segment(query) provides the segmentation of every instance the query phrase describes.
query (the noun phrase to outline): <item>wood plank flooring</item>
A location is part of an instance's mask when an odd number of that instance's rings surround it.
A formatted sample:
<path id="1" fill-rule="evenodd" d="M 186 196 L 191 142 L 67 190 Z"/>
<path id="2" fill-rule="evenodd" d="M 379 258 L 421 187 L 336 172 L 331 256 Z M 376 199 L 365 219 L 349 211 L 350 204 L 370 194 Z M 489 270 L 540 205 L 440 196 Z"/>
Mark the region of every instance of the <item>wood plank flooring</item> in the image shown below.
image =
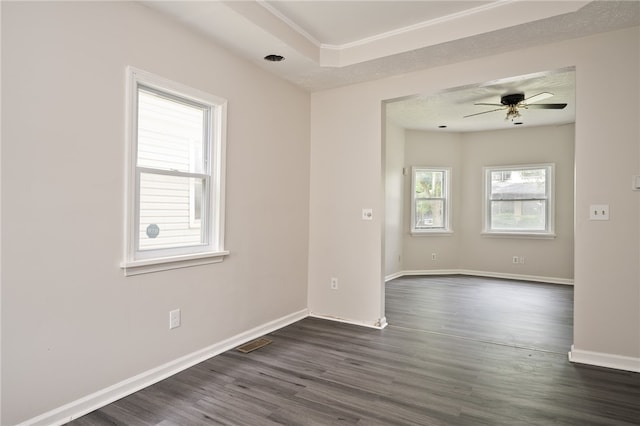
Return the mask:
<path id="1" fill-rule="evenodd" d="M 572 341 L 572 287 L 455 276 L 451 277 L 412 277 L 393 280 L 386 286 L 388 328 L 377 330 L 311 318 L 305 319 L 268 335 L 273 343 L 248 354 L 230 351 L 215 357 L 72 422 L 76 426 L 99 425 L 335 425 L 640 425 L 640 374 L 576 365 L 567 362 L 567 352 Z"/>
<path id="2" fill-rule="evenodd" d="M 439 277 L 404 277 L 387 284 L 386 311 L 388 322 L 394 326 L 412 328 L 501 344 L 567 353 L 572 343 L 573 323 L 573 286 L 538 283 L 526 283 L 480 277 L 458 276 L 443 276 Z"/>

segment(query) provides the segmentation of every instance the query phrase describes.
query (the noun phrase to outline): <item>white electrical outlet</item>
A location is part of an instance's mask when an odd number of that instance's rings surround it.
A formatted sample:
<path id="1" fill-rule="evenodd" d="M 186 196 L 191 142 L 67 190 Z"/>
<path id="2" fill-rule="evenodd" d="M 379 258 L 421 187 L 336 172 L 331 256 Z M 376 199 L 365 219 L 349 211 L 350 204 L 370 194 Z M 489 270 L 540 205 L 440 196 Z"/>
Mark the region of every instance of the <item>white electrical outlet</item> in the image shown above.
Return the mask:
<path id="1" fill-rule="evenodd" d="M 169 312 L 170 319 L 169 324 L 169 329 L 173 329 L 179 327 L 181 324 L 181 316 L 180 309 L 176 309 Z"/>
<path id="2" fill-rule="evenodd" d="M 605 221 L 609 220 L 609 205 L 603 205 L 590 205 L 590 220 L 596 220 Z"/>
<path id="3" fill-rule="evenodd" d="M 519 263 L 521 264 L 525 264 L 525 257 L 521 256 L 519 258 Z"/>
<path id="4" fill-rule="evenodd" d="M 331 289 L 336 290 L 338 289 L 338 279 L 334 277 L 332 277 L 330 282 L 331 288 Z"/>

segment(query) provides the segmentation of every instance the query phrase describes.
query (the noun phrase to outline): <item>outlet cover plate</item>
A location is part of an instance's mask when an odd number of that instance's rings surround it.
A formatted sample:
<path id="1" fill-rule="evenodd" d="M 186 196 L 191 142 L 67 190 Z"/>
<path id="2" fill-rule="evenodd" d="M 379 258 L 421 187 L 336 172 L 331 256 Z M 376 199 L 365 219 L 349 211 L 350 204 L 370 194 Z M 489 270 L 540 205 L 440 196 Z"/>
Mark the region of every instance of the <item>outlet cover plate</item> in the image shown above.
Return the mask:
<path id="1" fill-rule="evenodd" d="M 170 311 L 170 320 L 169 329 L 173 329 L 179 327 L 181 324 L 181 318 L 180 309 L 178 309 Z"/>
<path id="2" fill-rule="evenodd" d="M 605 221 L 609 220 L 609 204 L 600 204 L 598 205 L 590 205 L 590 220 L 601 221 Z"/>

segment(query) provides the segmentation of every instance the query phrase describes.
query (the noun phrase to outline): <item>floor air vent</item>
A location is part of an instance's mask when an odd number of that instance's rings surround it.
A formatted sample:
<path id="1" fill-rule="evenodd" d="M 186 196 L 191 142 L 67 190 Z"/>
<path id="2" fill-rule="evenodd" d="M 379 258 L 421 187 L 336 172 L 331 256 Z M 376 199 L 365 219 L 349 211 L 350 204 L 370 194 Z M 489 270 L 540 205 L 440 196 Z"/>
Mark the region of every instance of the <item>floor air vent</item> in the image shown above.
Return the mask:
<path id="1" fill-rule="evenodd" d="M 259 338 L 255 340 L 247 343 L 236 348 L 239 352 L 246 353 L 248 353 L 270 344 L 272 340 L 265 338 Z"/>

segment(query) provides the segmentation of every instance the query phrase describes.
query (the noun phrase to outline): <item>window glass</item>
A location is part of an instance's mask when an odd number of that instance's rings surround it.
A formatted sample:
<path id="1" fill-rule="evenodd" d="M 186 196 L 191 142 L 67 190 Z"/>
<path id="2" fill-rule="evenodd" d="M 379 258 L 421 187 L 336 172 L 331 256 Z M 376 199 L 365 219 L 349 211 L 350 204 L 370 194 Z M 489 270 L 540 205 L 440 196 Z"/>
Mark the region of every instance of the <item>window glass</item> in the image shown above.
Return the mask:
<path id="1" fill-rule="evenodd" d="M 541 165 L 539 166 L 517 166 L 490 168 L 486 168 L 487 190 L 487 219 L 484 232 L 553 233 L 552 193 L 553 175 L 553 165 Z"/>
<path id="2" fill-rule="evenodd" d="M 173 258 L 185 259 L 188 255 L 219 257 L 226 254 L 223 247 L 223 235 L 224 201 L 223 196 L 224 174 L 224 131 L 226 107 L 225 100 L 138 70 L 130 69 L 131 87 L 130 171 L 128 200 L 130 207 L 127 219 L 128 242 L 125 269 L 140 267 L 134 262 L 143 261 L 145 266 L 154 262 L 167 263 Z"/>
<path id="3" fill-rule="evenodd" d="M 190 192 L 191 186 L 196 186 L 195 182 L 200 182 L 199 186 L 202 188 L 204 179 L 198 178 L 146 173 L 140 173 L 139 239 L 139 250 L 144 250 L 177 247 L 197 245 L 206 243 L 206 236 L 200 223 L 192 223 L 190 215 L 190 204 L 195 204 L 195 197 L 190 198 L 190 193 L 195 195 L 196 191 Z M 199 218 L 201 206 L 193 214 Z"/>
<path id="4" fill-rule="evenodd" d="M 206 118 L 210 109 L 205 106 L 190 105 L 176 98 L 169 98 L 141 86 L 138 93 L 138 135 L 137 166 L 142 167 L 200 173 L 205 172 L 204 155 L 204 149 L 208 131 Z"/>
<path id="5" fill-rule="evenodd" d="M 412 175 L 412 223 L 411 230 L 413 233 L 447 231 L 449 230 L 449 211 L 450 207 L 449 192 L 449 169 L 439 168 L 414 167 Z"/>

